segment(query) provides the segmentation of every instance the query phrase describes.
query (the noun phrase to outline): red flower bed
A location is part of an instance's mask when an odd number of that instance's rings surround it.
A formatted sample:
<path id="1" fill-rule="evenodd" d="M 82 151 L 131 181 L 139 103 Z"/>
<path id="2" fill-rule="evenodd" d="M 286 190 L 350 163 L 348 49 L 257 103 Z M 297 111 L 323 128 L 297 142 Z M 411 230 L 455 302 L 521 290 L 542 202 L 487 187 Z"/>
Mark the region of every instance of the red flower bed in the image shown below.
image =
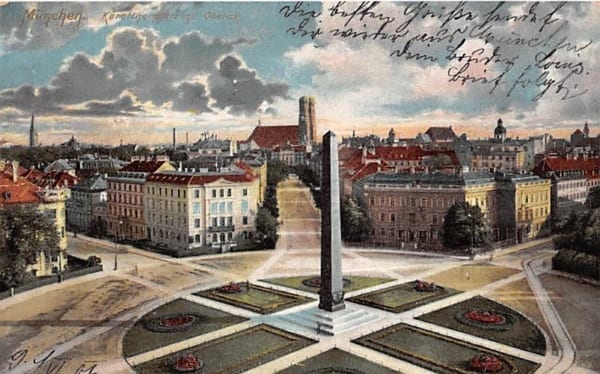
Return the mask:
<path id="1" fill-rule="evenodd" d="M 191 315 L 187 314 L 181 314 L 183 315 L 179 315 L 162 319 L 157 323 L 161 326 L 170 328 L 171 327 L 179 327 L 184 326 L 191 323 L 195 320 L 195 317 Z"/>
<path id="2" fill-rule="evenodd" d="M 478 310 L 473 310 L 465 314 L 465 317 L 473 321 L 480 323 L 498 325 L 506 323 L 506 318 L 503 316 L 494 312 Z"/>
<path id="3" fill-rule="evenodd" d="M 319 277 L 311 277 L 313 278 L 309 278 L 302 280 L 302 284 L 308 287 L 315 288 L 320 288 L 321 284 L 321 278 Z M 343 287 L 347 287 L 351 282 L 350 279 L 344 278 L 343 279 Z"/>
<path id="4" fill-rule="evenodd" d="M 242 291 L 240 285 L 236 283 L 232 282 L 228 284 L 220 287 L 216 290 L 219 292 L 224 293 L 239 293 Z"/>
<path id="5" fill-rule="evenodd" d="M 469 363 L 470 369 L 478 372 L 487 373 L 492 373 L 501 371 L 504 367 L 503 362 L 497 357 L 493 355 L 481 354 L 482 355 L 477 355 L 472 358 Z"/>
<path id="6" fill-rule="evenodd" d="M 203 367 L 204 363 L 195 356 L 189 353 L 180 355 L 176 358 L 172 365 L 172 369 L 178 372 L 193 372 L 198 370 Z"/>
<path id="7" fill-rule="evenodd" d="M 437 291 L 438 287 L 435 283 L 431 282 L 428 282 L 417 280 L 416 279 L 414 289 L 419 292 L 432 292 Z"/>

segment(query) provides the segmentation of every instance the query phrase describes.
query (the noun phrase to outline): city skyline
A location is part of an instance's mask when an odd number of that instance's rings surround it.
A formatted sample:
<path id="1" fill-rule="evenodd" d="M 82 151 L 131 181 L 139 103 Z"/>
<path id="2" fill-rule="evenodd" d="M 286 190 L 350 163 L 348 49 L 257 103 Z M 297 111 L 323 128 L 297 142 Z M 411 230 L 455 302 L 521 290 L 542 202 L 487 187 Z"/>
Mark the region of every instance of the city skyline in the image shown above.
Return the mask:
<path id="1" fill-rule="evenodd" d="M 592 137 L 598 133 L 596 119 L 600 106 L 593 82 L 597 80 L 597 32 L 593 27 L 600 8 L 594 3 L 434 3 L 427 5 L 416 3 L 214 3 L 143 4 L 129 3 L 11 3 L 0 7 L 0 68 L 13 72 L 0 79 L 0 140 L 27 145 L 30 114 L 35 111 L 40 140 L 45 145 L 65 143 L 73 134 L 81 142 L 110 144 L 129 143 L 149 144 L 170 143 L 172 127 L 177 129 L 179 143 L 183 143 L 187 132 L 194 141 L 206 130 L 237 141 L 246 138 L 260 119 L 264 125 L 297 124 L 297 98 L 307 95 L 315 96 L 318 136 L 330 128 L 340 135 L 373 133 L 383 137 L 393 127 L 398 137 L 411 137 L 431 126 L 451 126 L 457 134 L 467 133 L 471 139 L 490 137 L 498 117 L 504 120 L 510 136 L 522 138 L 547 133 L 564 138 L 588 121 Z"/>

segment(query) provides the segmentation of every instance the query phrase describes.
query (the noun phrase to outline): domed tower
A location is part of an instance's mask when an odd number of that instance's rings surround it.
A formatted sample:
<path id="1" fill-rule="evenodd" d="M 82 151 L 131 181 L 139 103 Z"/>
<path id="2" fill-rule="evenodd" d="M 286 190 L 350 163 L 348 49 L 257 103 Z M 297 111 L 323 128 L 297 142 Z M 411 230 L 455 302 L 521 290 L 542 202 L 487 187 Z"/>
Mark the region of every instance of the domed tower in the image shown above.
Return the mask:
<path id="1" fill-rule="evenodd" d="M 503 122 L 501 118 L 497 120 L 497 125 L 494 131 L 494 138 L 495 140 L 503 143 L 506 139 L 506 129 L 503 125 Z"/>

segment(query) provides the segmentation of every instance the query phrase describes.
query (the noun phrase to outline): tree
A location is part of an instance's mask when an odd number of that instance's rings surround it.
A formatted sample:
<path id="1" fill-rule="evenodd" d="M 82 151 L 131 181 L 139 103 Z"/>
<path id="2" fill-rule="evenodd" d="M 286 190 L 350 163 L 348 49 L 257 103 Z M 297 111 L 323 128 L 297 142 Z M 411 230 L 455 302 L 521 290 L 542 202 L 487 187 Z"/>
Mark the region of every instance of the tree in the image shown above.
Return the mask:
<path id="1" fill-rule="evenodd" d="M 574 250 L 578 252 L 582 252 L 600 256 L 600 246 L 597 245 L 600 240 L 600 209 L 588 210 L 578 214 L 572 213 L 560 227 L 560 235 L 554 239 L 556 249 L 561 249 Z"/>
<path id="2" fill-rule="evenodd" d="M 19 286 L 28 280 L 32 276 L 26 270 L 27 266 L 35 263 L 40 252 L 44 252 L 47 257 L 57 256 L 59 239 L 54 222 L 46 215 L 33 206 L 6 206 L 0 208 L 0 288 L 7 288 Z"/>
<path id="3" fill-rule="evenodd" d="M 256 225 L 256 230 L 258 238 L 261 240 L 262 244 L 265 249 L 273 249 L 277 241 L 278 237 L 277 231 L 279 226 L 279 222 L 277 220 L 270 212 L 267 208 L 262 207 L 257 210 Z"/>
<path id="4" fill-rule="evenodd" d="M 478 206 L 472 206 L 465 202 L 457 202 L 448 211 L 445 218 L 442 233 L 442 240 L 445 247 L 452 249 L 460 249 L 472 255 L 472 249 L 489 246 L 490 238 L 490 231 L 486 220 Z"/>
<path id="5" fill-rule="evenodd" d="M 361 242 L 367 240 L 372 229 L 372 223 L 365 209 L 353 199 L 348 197 L 346 197 L 341 200 L 341 233 L 343 241 L 352 242 Z"/>
<path id="6" fill-rule="evenodd" d="M 274 159 L 270 159 L 267 163 L 267 185 L 272 186 L 276 186 L 280 182 L 286 178 L 288 173 L 287 166 L 284 162 Z"/>
<path id="7" fill-rule="evenodd" d="M 595 209 L 600 208 L 600 187 L 595 187 L 590 190 L 588 196 L 586 203 L 587 206 L 591 209 Z"/>
<path id="8" fill-rule="evenodd" d="M 265 197 L 263 203 L 263 207 L 267 209 L 270 213 L 271 215 L 275 217 L 279 217 L 279 213 L 277 197 L 277 191 L 275 187 L 273 186 L 268 186 L 266 192 Z"/>

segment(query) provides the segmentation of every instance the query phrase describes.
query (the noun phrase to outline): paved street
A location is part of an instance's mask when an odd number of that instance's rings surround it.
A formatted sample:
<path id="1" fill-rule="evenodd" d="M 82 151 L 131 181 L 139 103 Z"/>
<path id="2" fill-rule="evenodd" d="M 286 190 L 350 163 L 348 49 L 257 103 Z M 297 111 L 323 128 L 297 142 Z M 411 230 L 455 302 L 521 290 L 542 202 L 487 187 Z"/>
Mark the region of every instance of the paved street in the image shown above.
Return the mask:
<path id="1" fill-rule="evenodd" d="M 194 291 L 214 287 L 226 282 L 248 280 L 255 282 L 270 277 L 319 274 L 319 211 L 312 205 L 309 191 L 296 180 L 282 182 L 278 192 L 280 207 L 281 237 L 275 250 L 176 259 L 126 246 L 84 237 L 70 238 L 69 252 L 84 259 L 93 254 L 102 257 L 104 271 L 19 295 L 0 302 L 0 346 L 3 353 L 0 372 L 6 372 L 11 362 L 15 368 L 9 373 L 27 373 L 36 370 L 47 370 L 50 363 L 65 363 L 60 372 L 74 372 L 83 365 L 97 373 L 128 373 L 133 371 L 121 355 L 121 340 L 127 330 L 137 319 L 160 305 L 179 297 L 251 319 L 246 323 L 180 342 L 132 358 L 129 363 L 139 363 L 260 323 L 282 326 L 278 316 L 262 316 L 192 295 Z M 492 264 L 498 269 L 512 268 L 496 278 L 476 278 L 478 274 L 468 275 L 477 284 L 463 293 L 398 314 L 376 311 L 378 318 L 365 326 L 331 337 L 317 335 L 315 331 L 304 331 L 308 337 L 319 339 L 318 343 L 253 369 L 251 373 L 271 373 L 334 347 L 338 347 L 382 365 L 404 372 L 426 372 L 408 363 L 357 345 L 349 341 L 362 335 L 399 322 L 405 323 L 541 363 L 543 372 L 587 372 L 579 365 L 573 339 L 553 304 L 561 301 L 550 298 L 539 279 L 540 275 L 548 271 L 549 242 L 545 240 L 503 249 L 494 254 Z M 536 310 L 547 322 L 546 335 L 558 349 L 556 355 L 548 353 L 545 357 L 420 321 L 415 317 L 462 301 L 475 295 L 489 296 L 497 290 L 517 284 L 536 298 L 523 301 L 528 310 Z M 449 277 L 468 264 L 478 265 L 488 262 L 488 256 L 471 260 L 376 249 L 343 249 L 342 263 L 344 274 L 396 278 L 395 282 L 355 292 L 349 296 L 416 279 L 440 277 L 442 285 L 445 276 Z M 15 366 L 14 353 L 27 351 L 27 358 Z M 580 324 L 588 324 L 591 331 L 599 321 L 582 319 Z M 316 301 L 296 308 L 314 308 Z M 113 269 L 116 254 L 117 270 Z"/>

